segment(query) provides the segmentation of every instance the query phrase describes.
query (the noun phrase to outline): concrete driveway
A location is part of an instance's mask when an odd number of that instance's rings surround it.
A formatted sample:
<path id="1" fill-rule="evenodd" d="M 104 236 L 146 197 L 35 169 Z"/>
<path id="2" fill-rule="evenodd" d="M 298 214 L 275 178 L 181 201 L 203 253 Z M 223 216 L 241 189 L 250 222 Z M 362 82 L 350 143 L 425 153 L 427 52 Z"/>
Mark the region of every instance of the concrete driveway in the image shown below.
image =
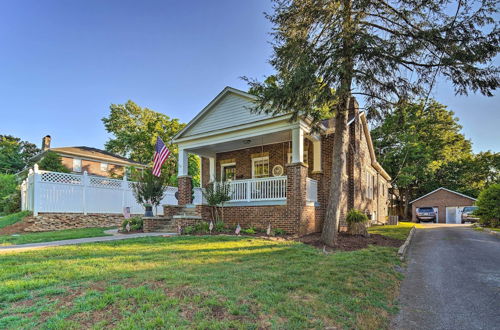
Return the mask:
<path id="1" fill-rule="evenodd" d="M 474 231 L 467 225 L 450 225 L 426 224 L 423 229 L 418 229 L 409 251 L 408 260 L 408 267 L 401 287 L 400 298 L 400 312 L 391 325 L 393 329 L 500 329 L 500 236 Z"/>

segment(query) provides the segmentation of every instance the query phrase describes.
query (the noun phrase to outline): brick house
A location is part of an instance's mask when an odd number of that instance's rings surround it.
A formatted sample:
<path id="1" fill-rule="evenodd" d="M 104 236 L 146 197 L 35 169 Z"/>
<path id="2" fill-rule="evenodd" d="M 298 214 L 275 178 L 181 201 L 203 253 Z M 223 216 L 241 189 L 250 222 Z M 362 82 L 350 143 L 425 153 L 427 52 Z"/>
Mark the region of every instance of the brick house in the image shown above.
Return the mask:
<path id="1" fill-rule="evenodd" d="M 244 227 L 266 228 L 270 222 L 273 228 L 281 228 L 288 232 L 301 235 L 321 231 L 330 185 L 333 140 L 335 136 L 332 122 L 325 119 L 317 132 L 313 131 L 307 118 L 291 121 L 291 115 L 274 116 L 250 112 L 256 98 L 250 94 L 227 86 L 223 91 L 219 94 L 175 136 L 173 142 L 178 144 L 179 151 L 178 164 L 179 205 L 190 204 L 191 181 L 187 170 L 188 154 L 195 154 L 201 157 L 201 181 L 203 186 L 212 181 L 230 181 L 232 197 L 224 211 L 226 223 L 239 224 Z M 342 218 L 350 208 L 357 208 L 367 213 L 374 222 L 386 223 L 388 214 L 388 192 L 390 177 L 376 160 L 365 114 L 358 110 L 357 102 L 353 99 L 349 120 L 349 134 L 350 144 L 347 171 L 349 182 L 342 207 Z M 210 214 L 201 210 L 202 215 Z"/>
<path id="2" fill-rule="evenodd" d="M 475 198 L 441 187 L 410 202 L 412 205 L 412 221 L 416 223 L 416 209 L 422 207 L 432 207 L 437 214 L 438 223 L 461 223 L 461 214 L 464 207 L 474 205 L 476 200 Z"/>
<path id="3" fill-rule="evenodd" d="M 48 135 L 42 139 L 42 152 L 32 158 L 34 162 L 41 160 L 48 151 L 52 151 L 58 154 L 61 158 L 62 164 L 73 173 L 80 174 L 86 171 L 90 175 L 109 177 L 117 176 L 118 177 L 123 176 L 124 172 L 127 167 L 145 168 L 145 165 L 103 150 L 84 146 L 51 148 L 51 137 Z"/>

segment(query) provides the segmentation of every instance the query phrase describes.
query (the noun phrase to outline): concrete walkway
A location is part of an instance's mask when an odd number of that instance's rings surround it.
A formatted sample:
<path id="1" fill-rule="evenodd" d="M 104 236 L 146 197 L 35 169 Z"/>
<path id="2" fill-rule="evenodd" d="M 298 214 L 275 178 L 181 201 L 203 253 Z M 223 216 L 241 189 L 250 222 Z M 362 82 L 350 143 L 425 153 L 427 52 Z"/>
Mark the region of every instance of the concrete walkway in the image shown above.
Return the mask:
<path id="1" fill-rule="evenodd" d="M 400 312 L 392 324 L 392 329 L 500 329 L 500 237 L 483 232 L 474 231 L 467 225 L 452 225 L 428 224 L 422 229 L 418 229 L 409 250 L 408 261 L 408 268 L 401 286 L 400 299 Z"/>
<path id="2" fill-rule="evenodd" d="M 16 245 L 4 246 L 0 246 L 0 253 L 7 251 L 18 251 L 38 249 L 61 246 L 81 244 L 99 242 L 103 242 L 120 240 L 138 238 L 144 237 L 167 236 L 171 236 L 178 235 L 175 233 L 145 233 L 125 234 L 121 234 L 117 233 L 117 230 L 110 230 L 104 232 L 114 236 L 94 237 L 84 238 L 63 240 L 57 241 L 34 243 Z"/>

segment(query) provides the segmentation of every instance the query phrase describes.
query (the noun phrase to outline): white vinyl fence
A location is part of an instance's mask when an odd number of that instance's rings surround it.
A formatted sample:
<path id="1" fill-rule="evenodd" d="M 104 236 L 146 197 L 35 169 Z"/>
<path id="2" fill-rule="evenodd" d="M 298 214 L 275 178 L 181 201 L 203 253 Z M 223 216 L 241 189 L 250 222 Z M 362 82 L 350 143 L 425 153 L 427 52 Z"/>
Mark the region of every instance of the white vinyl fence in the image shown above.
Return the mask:
<path id="1" fill-rule="evenodd" d="M 86 171 L 82 175 L 44 171 L 39 171 L 36 164 L 34 170 L 30 170 L 28 177 L 21 185 L 21 196 L 22 210 L 32 211 L 34 215 L 41 213 L 95 213 L 118 214 L 123 213 L 125 207 L 130 207 L 130 214 L 144 214 L 144 207 L 137 203 L 133 194 L 132 187 L 134 182 L 127 181 L 125 176 L 123 180 L 87 175 Z M 157 210 L 152 210 L 158 215 L 163 215 L 163 204 L 178 205 L 175 195 L 177 188 L 168 186 L 165 196 Z M 202 188 L 195 188 L 195 196 L 193 204 L 202 204 Z"/>

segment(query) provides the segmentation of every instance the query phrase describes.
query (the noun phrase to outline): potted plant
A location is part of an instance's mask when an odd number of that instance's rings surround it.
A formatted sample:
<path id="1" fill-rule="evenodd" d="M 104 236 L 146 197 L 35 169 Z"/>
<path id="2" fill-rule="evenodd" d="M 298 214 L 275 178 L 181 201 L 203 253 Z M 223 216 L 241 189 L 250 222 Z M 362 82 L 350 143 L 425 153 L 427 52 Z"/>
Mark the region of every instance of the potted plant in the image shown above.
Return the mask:
<path id="1" fill-rule="evenodd" d="M 166 183 L 167 181 L 165 176 L 163 175 L 159 177 L 154 176 L 149 170 L 145 170 L 139 178 L 139 181 L 133 184 L 133 192 L 137 202 L 145 207 L 145 217 L 150 217 L 154 216 L 153 211 L 153 207 L 157 207 L 159 205 L 165 194 L 165 191 L 167 187 Z"/>
<path id="2" fill-rule="evenodd" d="M 142 205 L 145 207 L 145 212 L 144 216 L 147 217 L 152 217 L 154 216 L 153 211 L 153 205 L 149 203 L 146 203 Z"/>

